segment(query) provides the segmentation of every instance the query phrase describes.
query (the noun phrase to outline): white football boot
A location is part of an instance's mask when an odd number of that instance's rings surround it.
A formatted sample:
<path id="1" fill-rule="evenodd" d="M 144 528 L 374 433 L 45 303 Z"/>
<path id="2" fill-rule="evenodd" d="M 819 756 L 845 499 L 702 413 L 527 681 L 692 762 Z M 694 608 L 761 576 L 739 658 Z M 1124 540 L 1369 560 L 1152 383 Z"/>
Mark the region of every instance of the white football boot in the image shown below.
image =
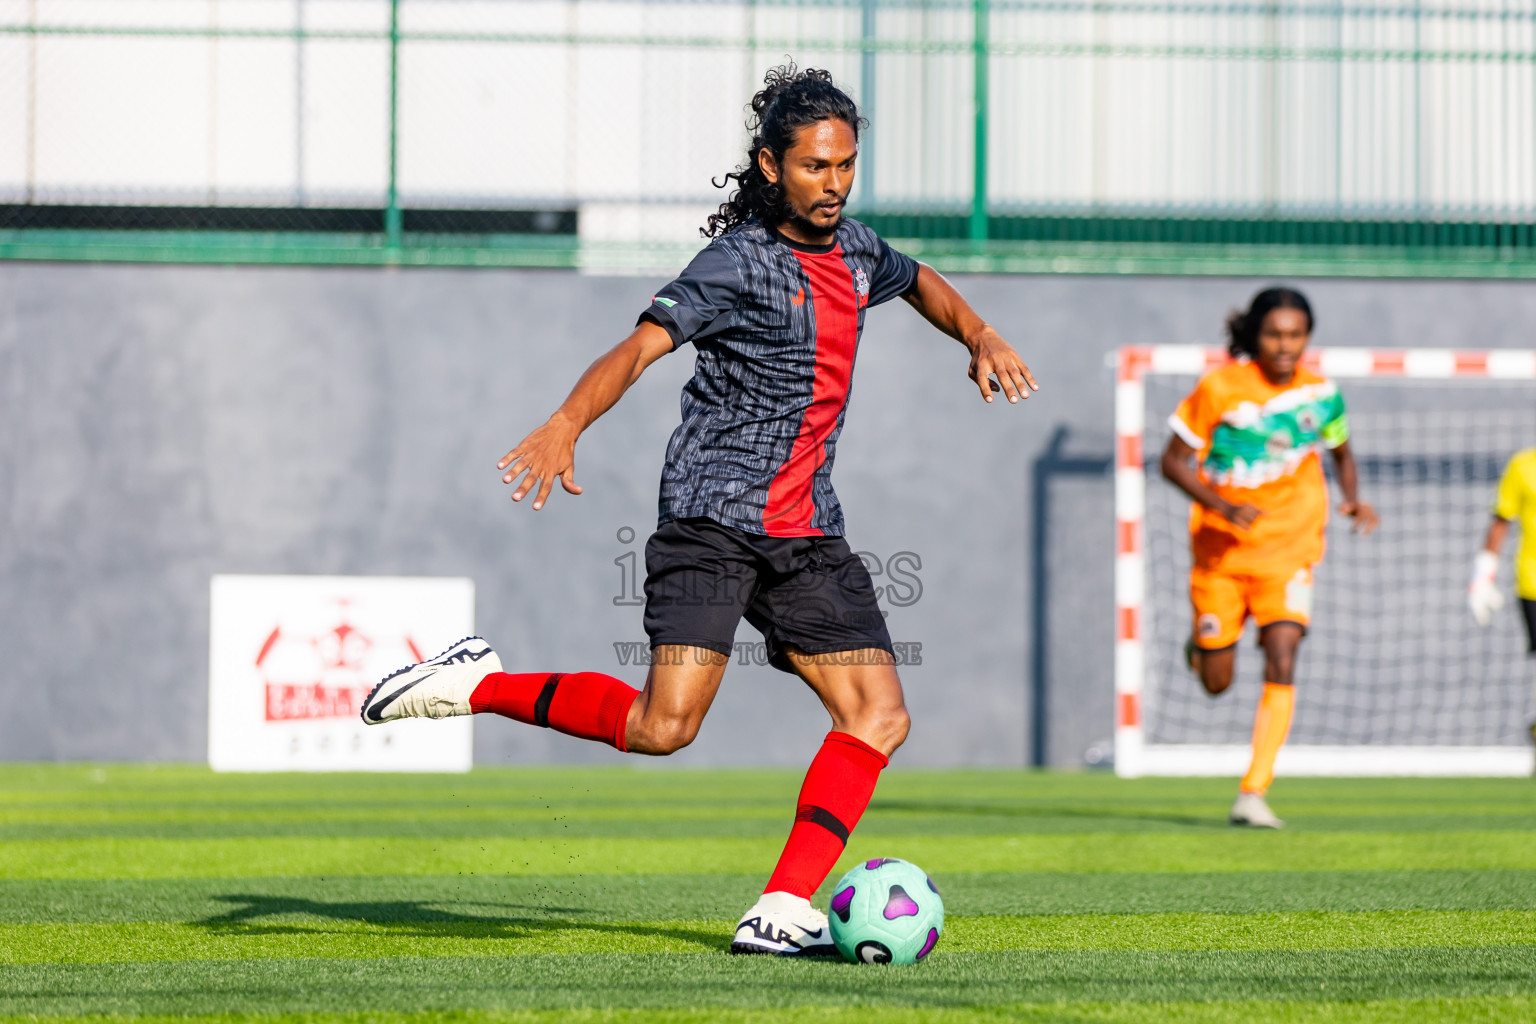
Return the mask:
<path id="1" fill-rule="evenodd" d="M 499 658 L 487 642 L 480 637 L 469 637 L 453 645 L 435 658 L 405 667 L 389 675 L 370 691 L 361 708 L 361 717 L 366 724 L 376 724 L 410 717 L 443 718 L 471 714 L 469 698 L 485 675 L 503 670 Z"/>
<path id="2" fill-rule="evenodd" d="M 1268 806 L 1263 796 L 1255 793 L 1240 792 L 1229 814 L 1229 822 L 1233 825 L 1277 829 L 1284 828 L 1284 823 Z"/>
<path id="3" fill-rule="evenodd" d="M 805 899 L 786 892 L 778 891 L 764 894 L 739 922 L 730 950 L 733 954 L 766 954 L 784 956 L 836 956 L 836 948 L 832 940 L 827 916 Z"/>

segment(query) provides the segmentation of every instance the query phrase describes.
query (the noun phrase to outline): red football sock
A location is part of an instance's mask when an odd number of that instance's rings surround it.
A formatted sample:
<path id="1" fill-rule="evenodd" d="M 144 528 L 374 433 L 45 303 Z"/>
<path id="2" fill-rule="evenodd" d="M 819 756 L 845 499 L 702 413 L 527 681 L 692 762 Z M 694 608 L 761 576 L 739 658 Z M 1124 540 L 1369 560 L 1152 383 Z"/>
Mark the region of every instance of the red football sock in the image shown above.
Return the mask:
<path id="1" fill-rule="evenodd" d="M 640 692 L 612 676 L 594 672 L 526 674 L 494 673 L 486 675 L 469 698 L 473 713 L 490 712 L 578 737 L 607 743 L 626 752 L 625 733 L 629 709 Z"/>
<path id="2" fill-rule="evenodd" d="M 829 733 L 809 768 L 798 799 L 795 821 L 785 848 L 764 892 L 785 891 L 808 899 L 832 869 L 873 794 L 879 773 L 890 762 L 879 751 L 849 734 L 834 731 Z"/>

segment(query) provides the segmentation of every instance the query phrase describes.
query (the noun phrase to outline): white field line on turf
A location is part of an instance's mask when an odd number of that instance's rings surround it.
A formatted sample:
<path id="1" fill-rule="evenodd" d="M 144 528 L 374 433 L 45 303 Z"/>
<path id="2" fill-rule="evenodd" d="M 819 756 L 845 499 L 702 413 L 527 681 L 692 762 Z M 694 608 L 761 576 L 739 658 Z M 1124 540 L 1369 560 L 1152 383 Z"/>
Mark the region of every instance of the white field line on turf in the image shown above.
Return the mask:
<path id="1" fill-rule="evenodd" d="M 1536 751 L 1529 747 L 1373 746 L 1286 745 L 1278 754 L 1275 771 L 1280 776 L 1423 776 L 1530 776 L 1536 766 Z M 1146 744 L 1139 749 L 1141 774 L 1153 776 L 1239 776 L 1247 769 L 1252 752 L 1247 745 Z"/>

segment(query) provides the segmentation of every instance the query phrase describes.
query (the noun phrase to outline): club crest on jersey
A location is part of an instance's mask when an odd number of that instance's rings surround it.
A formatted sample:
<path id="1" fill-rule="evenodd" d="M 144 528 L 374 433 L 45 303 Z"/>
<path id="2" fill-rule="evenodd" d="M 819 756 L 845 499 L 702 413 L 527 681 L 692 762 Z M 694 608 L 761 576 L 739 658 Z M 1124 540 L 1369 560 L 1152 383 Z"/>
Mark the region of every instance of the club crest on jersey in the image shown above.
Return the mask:
<path id="1" fill-rule="evenodd" d="M 856 268 L 854 272 L 854 280 L 855 288 L 858 298 L 858 306 L 861 308 L 867 305 L 869 296 L 870 288 L 868 277 L 862 268 Z"/>

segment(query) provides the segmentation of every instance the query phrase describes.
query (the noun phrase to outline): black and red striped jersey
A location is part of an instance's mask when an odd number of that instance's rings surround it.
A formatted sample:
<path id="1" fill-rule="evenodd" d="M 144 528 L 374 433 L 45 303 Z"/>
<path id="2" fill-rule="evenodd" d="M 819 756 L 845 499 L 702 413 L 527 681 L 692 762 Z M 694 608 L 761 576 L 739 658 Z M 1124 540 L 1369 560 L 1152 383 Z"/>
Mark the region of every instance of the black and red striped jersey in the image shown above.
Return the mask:
<path id="1" fill-rule="evenodd" d="M 829 477 L 850 394 L 852 371 L 867 308 L 911 291 L 918 271 L 916 261 L 892 249 L 868 226 L 843 218 L 830 245 L 812 247 L 794 243 L 755 220 L 731 230 L 702 250 L 678 278 L 660 290 L 642 315 L 669 331 L 675 347 L 690 342 L 698 349 L 694 374 L 681 393 L 682 420 L 668 443 L 660 490 L 659 522 L 700 516 L 751 533 L 778 537 L 842 536 L 845 522 Z"/>

